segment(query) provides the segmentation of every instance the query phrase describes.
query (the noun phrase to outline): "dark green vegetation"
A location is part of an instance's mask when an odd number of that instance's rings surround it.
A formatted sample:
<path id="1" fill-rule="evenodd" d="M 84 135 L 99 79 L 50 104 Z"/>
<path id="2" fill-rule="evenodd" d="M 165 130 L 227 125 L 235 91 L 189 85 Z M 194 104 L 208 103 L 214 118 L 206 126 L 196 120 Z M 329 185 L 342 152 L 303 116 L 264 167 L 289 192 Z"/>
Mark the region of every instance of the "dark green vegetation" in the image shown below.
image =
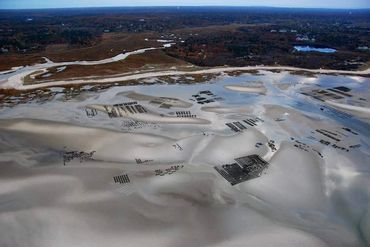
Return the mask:
<path id="1" fill-rule="evenodd" d="M 59 52 L 102 45 L 106 43 L 105 34 L 110 34 L 110 41 L 117 35 L 130 36 L 140 34 L 146 34 L 159 38 L 163 35 L 168 39 L 172 33 L 183 39 L 176 41 L 177 45 L 165 51 L 169 55 L 202 66 L 230 65 L 234 66 L 257 65 L 285 65 L 308 68 L 355 69 L 365 68 L 370 59 L 370 10 L 326 10 L 263 8 L 227 8 L 223 7 L 201 8 L 183 7 L 179 8 L 108 8 L 74 9 L 0 11 L 0 61 L 14 61 L 14 66 L 19 66 L 18 56 L 28 63 L 39 62 L 41 56 L 49 56 L 44 52 L 50 47 L 58 46 Z M 334 48 L 339 51 L 333 54 L 307 53 L 294 51 L 294 45 L 307 45 L 320 48 L 324 47 Z M 132 49 L 145 48 L 145 44 L 132 47 Z M 121 44 L 130 51 L 130 44 Z M 88 59 L 89 54 L 85 52 L 83 59 Z M 96 59 L 92 52 L 91 59 Z M 114 45 L 119 47 L 118 40 Z M 70 57 L 63 54 L 60 57 Z"/>

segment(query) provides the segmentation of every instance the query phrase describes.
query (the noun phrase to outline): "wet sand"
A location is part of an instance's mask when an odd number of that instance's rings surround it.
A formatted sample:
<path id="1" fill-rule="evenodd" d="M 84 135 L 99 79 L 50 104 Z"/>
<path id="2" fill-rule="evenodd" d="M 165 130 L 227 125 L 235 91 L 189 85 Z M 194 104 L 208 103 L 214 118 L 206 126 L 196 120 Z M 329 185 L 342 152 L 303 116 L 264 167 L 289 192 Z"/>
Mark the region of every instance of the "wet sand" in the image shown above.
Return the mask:
<path id="1" fill-rule="evenodd" d="M 247 245 L 270 246 L 367 246 L 370 242 L 369 228 L 370 178 L 369 158 L 370 142 L 367 123 L 353 116 L 347 118 L 321 109 L 325 103 L 301 94 L 301 87 L 317 84 L 340 84 L 344 81 L 353 88 L 354 95 L 370 82 L 342 76 L 320 76 L 309 78 L 284 73 L 265 72 L 259 75 L 219 76 L 207 84 L 113 87 L 97 92 L 88 92 L 66 99 L 60 94 L 43 103 L 31 102 L 0 110 L 0 246 L 121 246 L 243 246 Z M 214 167 L 234 163 L 235 158 L 257 154 L 270 164 L 259 177 L 232 186 Z M 264 93 L 248 93 L 226 89 L 227 84 L 242 89 L 247 81 L 262 80 Z M 112 115 L 112 106 L 142 105 L 147 112 L 128 112 L 123 109 Z M 207 103 L 193 99 L 200 91 L 219 99 Z M 151 100 L 166 99 L 174 104 L 165 109 Z M 275 81 L 291 85 L 283 88 L 276 86 Z M 229 127 L 230 122 L 238 131 Z"/>

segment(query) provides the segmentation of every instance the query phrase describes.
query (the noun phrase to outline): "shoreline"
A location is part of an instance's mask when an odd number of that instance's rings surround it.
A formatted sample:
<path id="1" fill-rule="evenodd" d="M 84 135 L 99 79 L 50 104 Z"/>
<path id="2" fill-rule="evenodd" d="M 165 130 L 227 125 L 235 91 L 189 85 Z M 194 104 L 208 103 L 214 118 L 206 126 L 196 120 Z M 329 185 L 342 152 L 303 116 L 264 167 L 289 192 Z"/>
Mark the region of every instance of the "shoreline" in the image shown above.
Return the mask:
<path id="1" fill-rule="evenodd" d="M 0 80 L 0 89 L 12 89 L 22 91 L 32 90 L 57 86 L 77 85 L 86 84 L 104 84 L 121 82 L 125 81 L 146 79 L 155 77 L 168 76 L 194 75 L 207 74 L 213 74 L 231 72 L 266 71 L 276 71 L 274 70 L 293 72 L 307 72 L 315 74 L 338 74 L 345 75 L 370 76 L 370 67 L 364 70 L 354 71 L 341 70 L 319 69 L 309 69 L 286 66 L 266 66 L 262 65 L 239 67 L 225 67 L 200 68 L 197 70 L 181 70 L 170 68 L 168 70 L 152 71 L 148 72 L 146 71 L 137 73 L 137 71 L 130 73 L 120 74 L 104 77 L 90 77 L 51 81 L 43 83 L 35 84 L 25 85 L 24 79 L 28 76 L 38 71 L 52 67 L 63 66 L 75 64 L 87 65 L 93 65 L 104 64 L 124 60 L 130 56 L 136 54 L 142 54 L 149 50 L 160 49 L 166 48 L 166 43 L 163 47 L 153 48 L 154 47 L 141 49 L 119 54 L 111 58 L 94 61 L 79 61 L 55 63 L 46 58 L 46 64 L 37 64 L 30 66 L 29 70 L 18 72 L 18 69 L 14 68 L 6 73 L 5 74 L 10 74 L 9 77 Z M 0 75 L 5 75 L 1 71 Z M 24 69 L 28 67 L 20 67 Z"/>
<path id="2" fill-rule="evenodd" d="M 119 77 L 111 77 L 96 79 L 88 78 L 90 79 L 79 79 L 64 81 L 57 81 L 42 83 L 38 84 L 26 85 L 19 81 L 15 82 L 9 81 L 0 86 L 0 89 L 13 89 L 23 91 L 52 87 L 57 86 L 77 85 L 86 84 L 84 85 L 93 84 L 104 84 L 115 83 L 125 81 L 138 80 L 164 76 L 192 75 L 207 74 L 213 74 L 239 71 L 244 72 L 253 71 L 257 70 L 262 71 L 281 70 L 289 72 L 308 72 L 316 74 L 332 74 L 361 76 L 365 76 L 370 75 L 370 69 L 359 71 L 332 70 L 324 69 L 308 69 L 292 67 L 282 66 L 248 66 L 246 67 L 221 67 L 197 70 L 195 71 L 164 71 L 143 73 L 127 75 Z"/>

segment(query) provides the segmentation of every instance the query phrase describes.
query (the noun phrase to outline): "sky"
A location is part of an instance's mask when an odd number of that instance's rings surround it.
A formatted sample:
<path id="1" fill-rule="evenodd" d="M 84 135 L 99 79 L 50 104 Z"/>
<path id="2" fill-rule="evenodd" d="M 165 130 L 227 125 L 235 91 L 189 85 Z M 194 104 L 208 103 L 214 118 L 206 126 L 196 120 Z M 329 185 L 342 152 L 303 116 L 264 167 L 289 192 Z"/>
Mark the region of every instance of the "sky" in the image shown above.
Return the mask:
<path id="1" fill-rule="evenodd" d="M 283 7 L 323 8 L 370 8 L 370 0 L 0 0 L 0 9 L 13 9 L 36 8 L 55 8 L 78 7 L 90 7 L 113 6 L 219 6 L 217 5 L 226 6 L 260 6 Z"/>

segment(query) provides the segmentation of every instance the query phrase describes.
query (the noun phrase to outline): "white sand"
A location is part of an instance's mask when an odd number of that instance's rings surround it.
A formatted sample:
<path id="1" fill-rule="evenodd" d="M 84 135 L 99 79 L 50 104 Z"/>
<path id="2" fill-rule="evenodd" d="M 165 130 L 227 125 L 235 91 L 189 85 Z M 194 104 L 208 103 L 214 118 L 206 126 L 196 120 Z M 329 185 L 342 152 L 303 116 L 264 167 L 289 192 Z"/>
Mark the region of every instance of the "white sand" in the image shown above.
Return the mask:
<path id="1" fill-rule="evenodd" d="M 211 112 L 222 114 L 237 113 L 250 113 L 254 111 L 249 107 L 222 107 L 216 106 L 214 107 L 202 107 L 201 109 L 202 111 Z"/>
<path id="2" fill-rule="evenodd" d="M 173 40 L 166 40 L 161 39 L 157 40 L 157 42 L 164 43 L 169 43 L 175 41 Z"/>
<path id="3" fill-rule="evenodd" d="M 233 91 L 249 93 L 265 94 L 267 92 L 266 88 L 262 85 L 253 85 L 249 86 L 245 85 L 246 86 L 236 85 L 226 85 L 225 88 Z"/>

